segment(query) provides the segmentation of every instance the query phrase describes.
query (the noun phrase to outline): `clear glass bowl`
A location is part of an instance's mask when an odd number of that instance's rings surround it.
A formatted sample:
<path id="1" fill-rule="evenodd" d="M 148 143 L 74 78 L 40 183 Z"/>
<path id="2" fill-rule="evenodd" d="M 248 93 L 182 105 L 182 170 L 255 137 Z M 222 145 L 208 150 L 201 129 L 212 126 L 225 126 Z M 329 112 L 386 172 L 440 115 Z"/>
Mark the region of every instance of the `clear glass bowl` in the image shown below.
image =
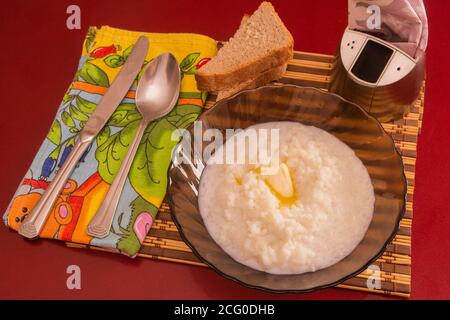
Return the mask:
<path id="1" fill-rule="evenodd" d="M 335 136 L 352 148 L 365 165 L 369 173 L 374 187 L 376 198 L 373 219 L 364 238 L 351 254 L 336 264 L 318 271 L 296 275 L 273 275 L 254 270 L 235 261 L 222 250 L 213 240 L 206 229 L 199 211 L 197 199 L 199 183 L 204 164 L 198 156 L 199 164 L 173 164 L 169 172 L 170 184 L 168 191 L 168 199 L 173 215 L 174 220 L 183 238 L 199 259 L 208 265 L 221 275 L 248 287 L 279 293 L 302 293 L 337 285 L 365 270 L 381 255 L 396 233 L 405 210 L 407 184 L 402 160 L 391 137 L 386 133 L 379 122 L 358 106 L 345 100 L 339 96 L 316 89 L 289 85 L 270 85 L 256 89 L 244 91 L 227 99 L 221 100 L 211 109 L 203 113 L 200 118 L 203 128 L 234 129 L 245 128 L 258 123 L 277 121 L 295 121 L 323 129 Z"/>

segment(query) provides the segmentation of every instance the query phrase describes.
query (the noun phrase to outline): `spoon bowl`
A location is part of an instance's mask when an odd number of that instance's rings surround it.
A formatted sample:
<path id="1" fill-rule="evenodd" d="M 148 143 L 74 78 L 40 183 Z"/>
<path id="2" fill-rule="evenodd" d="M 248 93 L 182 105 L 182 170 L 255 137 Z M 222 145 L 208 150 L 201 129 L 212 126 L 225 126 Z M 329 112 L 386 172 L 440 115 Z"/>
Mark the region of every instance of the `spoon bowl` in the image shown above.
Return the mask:
<path id="1" fill-rule="evenodd" d="M 180 70 L 176 59 L 171 53 L 163 53 L 151 61 L 145 69 L 139 82 L 139 85 L 136 91 L 136 101 L 137 109 L 145 120 L 149 121 L 160 118 L 170 112 L 174 106 L 178 98 L 180 83 Z"/>

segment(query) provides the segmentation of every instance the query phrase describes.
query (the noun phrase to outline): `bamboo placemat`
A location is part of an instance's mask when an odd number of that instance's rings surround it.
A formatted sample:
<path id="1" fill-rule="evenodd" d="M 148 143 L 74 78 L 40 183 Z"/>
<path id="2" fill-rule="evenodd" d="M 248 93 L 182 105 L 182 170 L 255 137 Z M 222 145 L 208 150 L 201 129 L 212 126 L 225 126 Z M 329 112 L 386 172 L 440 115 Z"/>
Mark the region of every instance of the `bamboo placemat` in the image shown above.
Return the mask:
<path id="1" fill-rule="evenodd" d="M 379 275 L 381 282 L 381 289 L 367 289 L 367 279 L 374 275 L 372 271 L 367 270 L 337 287 L 404 297 L 409 297 L 411 290 L 411 232 L 413 212 L 413 200 L 417 142 L 422 125 L 422 119 L 424 108 L 424 85 L 421 92 L 411 111 L 403 119 L 390 123 L 382 123 L 383 127 L 393 138 L 398 149 L 402 156 L 405 167 L 405 172 L 408 182 L 406 213 L 400 224 L 400 228 L 397 234 L 383 255 L 374 263 L 380 270 Z M 206 266 L 197 259 L 190 249 L 183 241 L 173 221 L 168 204 L 164 202 L 150 230 L 138 255 L 140 257 L 182 263 L 199 266 Z M 310 86 L 327 90 L 329 81 L 331 69 L 334 57 L 329 55 L 301 52 L 295 52 L 294 59 L 290 61 L 287 71 L 280 82 L 304 86 Z M 216 95 L 210 95 L 204 108 L 209 109 L 214 105 Z M 66 244 L 72 247 L 85 247 L 87 246 L 71 243 Z M 90 249 L 107 251 L 101 248 L 91 246 Z"/>

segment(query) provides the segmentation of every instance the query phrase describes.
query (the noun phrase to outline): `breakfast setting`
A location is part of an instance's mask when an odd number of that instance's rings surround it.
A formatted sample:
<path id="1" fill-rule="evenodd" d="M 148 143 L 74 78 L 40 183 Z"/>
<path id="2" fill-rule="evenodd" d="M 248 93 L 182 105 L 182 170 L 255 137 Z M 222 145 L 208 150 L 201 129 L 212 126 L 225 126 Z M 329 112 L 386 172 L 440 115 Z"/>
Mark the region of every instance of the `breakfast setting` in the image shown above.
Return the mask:
<path id="1" fill-rule="evenodd" d="M 36 253 L 32 263 L 39 265 L 39 251 L 51 250 L 53 264 L 58 265 L 58 255 L 92 280 L 141 273 L 140 286 L 148 285 L 152 292 L 166 286 L 162 269 L 179 278 L 195 276 L 200 281 L 205 271 L 212 291 L 214 281 L 223 281 L 221 287 L 239 297 L 296 297 L 334 290 L 336 297 L 409 298 L 414 294 L 412 233 L 419 137 L 422 133 L 425 104 L 426 57 L 429 39 L 427 0 L 347 0 L 338 3 L 348 13 L 338 18 L 347 26 L 340 31 L 334 54 L 300 51 L 303 33 L 314 34 L 314 27 L 302 30 L 285 21 L 287 7 L 279 2 L 253 1 L 232 12 L 241 16 L 240 24 L 217 39 L 211 34 L 193 33 L 189 30 L 165 33 L 152 31 L 150 20 L 146 32 L 113 26 L 114 19 L 93 27 L 91 15 L 83 43 L 73 43 L 82 50 L 76 71 L 65 93 L 52 89 L 53 98 L 64 97 L 47 122 L 34 122 L 45 135 L 26 160 L 12 193 L 5 195 L 2 235 L 7 234 L 9 246 L 23 246 Z M 81 3 L 66 13 L 76 20 L 79 8 L 82 19 L 91 13 Z M 222 23 L 206 16 L 213 30 Z M 180 284 L 177 297 L 192 290 Z M 225 8 L 218 6 L 222 17 L 230 13 Z M 70 271 L 62 270 L 62 278 L 70 277 Z M 107 274 L 93 273 L 99 267 Z M 327 41 L 327 34 L 315 35 Z M 142 272 L 147 267 L 151 278 Z"/>

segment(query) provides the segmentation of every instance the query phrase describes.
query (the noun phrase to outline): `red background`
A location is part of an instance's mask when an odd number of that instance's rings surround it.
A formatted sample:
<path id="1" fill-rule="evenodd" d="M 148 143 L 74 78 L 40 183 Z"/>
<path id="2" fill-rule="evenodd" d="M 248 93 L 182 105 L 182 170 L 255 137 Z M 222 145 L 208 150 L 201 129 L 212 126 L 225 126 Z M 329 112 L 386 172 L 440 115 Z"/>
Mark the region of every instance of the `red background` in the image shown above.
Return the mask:
<path id="1" fill-rule="evenodd" d="M 1 154 L 0 213 L 4 210 L 45 136 L 54 116 L 57 107 L 75 72 L 83 40 L 89 25 L 108 25 L 134 30 L 157 32 L 190 32 L 203 33 L 218 39 L 228 39 L 237 27 L 243 14 L 252 12 L 258 6 L 259 0 L 195 1 L 168 0 L 164 1 L 99 0 L 95 1 L 32 1 L 21 0 L 3 2 L 0 14 L 0 86 L 2 103 L 0 120 Z M 114 298 L 137 299 L 145 298 L 204 299 L 210 298 L 301 299 L 378 299 L 382 296 L 339 289 L 330 289 L 303 295 L 274 295 L 244 288 L 219 276 L 209 269 L 143 259 L 132 260 L 122 256 L 66 248 L 63 243 L 52 241 L 27 241 L 6 228 L 0 226 L 0 298 Z M 450 109 L 448 93 L 450 63 L 449 22 L 450 2 L 446 0 L 427 0 L 431 34 L 428 55 L 428 71 L 424 128 L 420 138 L 415 195 L 413 234 L 412 298 L 450 298 L 450 125 Z M 296 50 L 333 53 L 346 24 L 347 1 L 311 0 L 272 1 L 294 37 Z M 72 264 L 80 265 L 82 272 L 82 290 L 69 291 L 66 287 L 66 267 Z M 82 30 L 71 31 L 66 28 L 66 7 L 71 4 L 79 4 L 82 14 Z"/>

